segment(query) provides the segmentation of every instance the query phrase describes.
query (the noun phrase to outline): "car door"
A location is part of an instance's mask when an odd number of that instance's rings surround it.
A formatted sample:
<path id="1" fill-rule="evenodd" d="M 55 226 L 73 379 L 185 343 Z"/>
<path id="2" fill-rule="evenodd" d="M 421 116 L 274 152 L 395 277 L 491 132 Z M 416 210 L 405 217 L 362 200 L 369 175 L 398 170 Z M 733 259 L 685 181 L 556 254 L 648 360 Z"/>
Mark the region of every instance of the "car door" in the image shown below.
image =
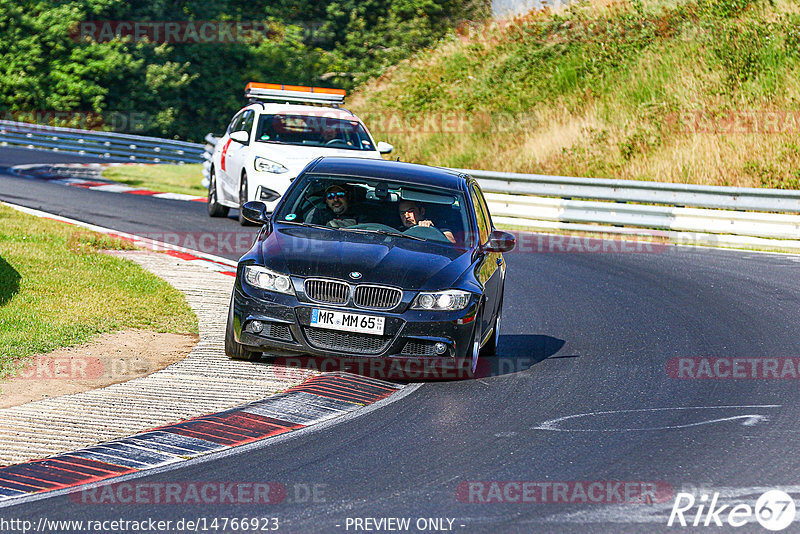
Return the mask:
<path id="1" fill-rule="evenodd" d="M 235 141 L 231 142 L 227 152 L 227 158 L 226 165 L 231 187 L 232 201 L 238 202 L 239 184 L 249 148 L 252 141 L 253 128 L 255 113 L 252 109 L 244 111 L 239 122 L 235 126 L 235 131 L 246 131 L 250 137 L 247 143 L 242 143 Z"/>
<path id="2" fill-rule="evenodd" d="M 237 183 L 233 185 L 233 180 L 231 176 L 229 162 L 230 160 L 229 153 L 231 145 L 236 143 L 230 139 L 230 134 L 240 128 L 243 120 L 243 112 L 239 111 L 231 120 L 225 135 L 220 140 L 217 145 L 218 155 L 215 154 L 215 169 L 218 185 L 218 193 L 221 199 L 227 202 L 238 201 L 238 176 L 236 177 Z"/>
<path id="3" fill-rule="evenodd" d="M 488 333 L 493 324 L 492 319 L 498 304 L 498 300 L 502 283 L 502 270 L 503 262 L 501 253 L 481 251 L 478 255 L 475 276 L 484 288 L 484 305 L 481 320 L 481 331 L 484 338 Z M 470 187 L 470 193 L 478 227 L 478 240 L 481 245 L 485 245 L 489 240 L 489 235 L 492 229 L 492 225 L 487 206 L 480 189 L 473 183 Z"/>

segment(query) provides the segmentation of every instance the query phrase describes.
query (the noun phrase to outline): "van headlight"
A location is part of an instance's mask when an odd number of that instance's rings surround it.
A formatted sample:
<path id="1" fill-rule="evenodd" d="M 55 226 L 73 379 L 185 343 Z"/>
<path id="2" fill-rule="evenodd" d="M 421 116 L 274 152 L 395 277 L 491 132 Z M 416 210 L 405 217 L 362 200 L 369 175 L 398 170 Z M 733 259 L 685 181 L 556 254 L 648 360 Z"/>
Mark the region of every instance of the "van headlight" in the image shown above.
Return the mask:
<path id="1" fill-rule="evenodd" d="M 279 174 L 288 172 L 289 169 L 277 162 L 261 157 L 256 157 L 254 161 L 254 166 L 256 171 L 262 172 L 273 173 Z"/>
<path id="2" fill-rule="evenodd" d="M 244 280 L 248 285 L 262 289 L 291 295 L 295 295 L 290 276 L 273 271 L 264 267 L 249 265 L 244 267 L 243 276 Z"/>
<path id="3" fill-rule="evenodd" d="M 423 292 L 419 293 L 412 304 L 411 308 L 417 310 L 426 310 L 449 311 L 461 310 L 467 307 L 470 301 L 471 293 L 460 290 L 446 290 L 437 292 Z"/>

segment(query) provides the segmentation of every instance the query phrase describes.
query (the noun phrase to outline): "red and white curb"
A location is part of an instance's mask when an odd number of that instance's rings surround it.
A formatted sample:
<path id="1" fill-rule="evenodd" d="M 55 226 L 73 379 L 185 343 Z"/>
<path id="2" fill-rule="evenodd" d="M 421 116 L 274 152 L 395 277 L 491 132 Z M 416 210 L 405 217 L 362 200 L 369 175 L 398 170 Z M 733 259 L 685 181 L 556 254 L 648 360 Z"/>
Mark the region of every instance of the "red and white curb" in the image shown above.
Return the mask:
<path id="1" fill-rule="evenodd" d="M 98 226 L 19 205 L 4 202 L 0 203 L 23 213 L 51 220 L 82 227 L 115 238 L 124 240 L 153 251 L 159 251 L 178 258 L 192 262 L 197 265 L 202 265 L 212 270 L 226 275 L 235 276 L 237 262 L 221 257 L 136 235 L 118 231 Z"/>
<path id="2" fill-rule="evenodd" d="M 68 492 L 72 488 L 154 469 L 165 468 L 179 462 L 197 460 L 203 456 L 260 441 L 321 424 L 336 424 L 333 420 L 351 414 L 355 416 L 399 399 L 413 391 L 418 385 L 403 385 L 344 372 L 335 372 L 316 375 L 293 387 L 264 399 L 208 415 L 202 415 L 76 450 L 0 468 L 0 507 L 12 505 L 22 500 L 39 498 L 51 492 Z M 236 262 L 152 240 L 146 240 L 152 245 L 163 247 L 168 254 L 203 264 L 225 274 L 235 274 Z M 111 236 L 136 241 L 143 238 L 13 204 L 1 203 L 21 212 L 82 227 Z M 365 408 L 364 412 L 352 413 Z"/>
<path id="3" fill-rule="evenodd" d="M 401 390 L 404 386 L 374 379 L 341 373 L 330 373 L 313 377 L 298 385 L 274 396 L 233 409 L 194 418 L 72 452 L 60 454 L 48 458 L 0 468 L 0 504 L 17 498 L 76 487 L 179 462 L 305 428 L 339 417 L 387 398 Z"/>
<path id="4" fill-rule="evenodd" d="M 27 164 L 10 167 L 11 172 L 18 176 L 43 178 L 52 183 L 98 191 L 117 193 L 124 193 L 173 200 L 201 202 L 208 202 L 206 197 L 167 192 L 160 192 L 127 186 L 108 180 L 101 180 L 102 170 L 108 167 L 120 165 L 129 165 L 126 163 L 88 163 L 84 164 Z"/>

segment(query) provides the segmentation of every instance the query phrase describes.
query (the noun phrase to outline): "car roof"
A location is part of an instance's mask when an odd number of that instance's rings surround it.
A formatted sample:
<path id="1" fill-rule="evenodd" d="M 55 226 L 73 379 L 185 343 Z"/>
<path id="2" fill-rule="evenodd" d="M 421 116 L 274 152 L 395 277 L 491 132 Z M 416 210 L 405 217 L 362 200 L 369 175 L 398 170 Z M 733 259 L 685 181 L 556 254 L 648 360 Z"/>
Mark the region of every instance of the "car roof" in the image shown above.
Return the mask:
<path id="1" fill-rule="evenodd" d="M 240 112 L 247 108 L 262 113 L 304 115 L 313 116 L 354 120 L 361 121 L 354 113 L 344 108 L 336 108 L 320 106 L 302 105 L 295 104 L 267 103 L 255 102 L 244 107 Z"/>
<path id="2" fill-rule="evenodd" d="M 315 161 L 306 172 L 315 175 L 338 175 L 369 178 L 381 178 L 406 182 L 416 184 L 459 190 L 463 189 L 467 175 L 450 169 L 419 164 L 378 159 L 347 157 L 322 157 Z"/>

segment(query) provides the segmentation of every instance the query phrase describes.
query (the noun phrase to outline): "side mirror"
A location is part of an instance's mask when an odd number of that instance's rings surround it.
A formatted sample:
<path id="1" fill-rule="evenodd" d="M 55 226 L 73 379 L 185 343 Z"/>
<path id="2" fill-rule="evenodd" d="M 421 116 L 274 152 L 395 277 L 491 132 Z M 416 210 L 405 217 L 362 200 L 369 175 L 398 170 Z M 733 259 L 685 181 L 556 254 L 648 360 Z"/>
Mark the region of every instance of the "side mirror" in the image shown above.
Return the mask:
<path id="1" fill-rule="evenodd" d="M 249 143 L 249 133 L 240 129 L 239 131 L 231 132 L 230 137 L 231 139 L 242 144 L 246 144 Z"/>
<path id="2" fill-rule="evenodd" d="M 377 143 L 377 149 L 380 154 L 387 154 L 392 152 L 393 150 L 393 145 L 383 141 L 381 141 Z"/>
<path id="3" fill-rule="evenodd" d="M 487 244 L 482 247 L 482 250 L 489 252 L 499 252 L 501 253 L 511 251 L 515 246 L 516 239 L 514 235 L 508 232 L 497 230 L 493 230 L 489 237 Z"/>
<path id="4" fill-rule="evenodd" d="M 248 201 L 242 207 L 242 216 L 249 221 L 258 224 L 267 224 L 269 220 L 269 216 L 266 211 L 266 206 L 263 202 L 257 201 Z"/>

